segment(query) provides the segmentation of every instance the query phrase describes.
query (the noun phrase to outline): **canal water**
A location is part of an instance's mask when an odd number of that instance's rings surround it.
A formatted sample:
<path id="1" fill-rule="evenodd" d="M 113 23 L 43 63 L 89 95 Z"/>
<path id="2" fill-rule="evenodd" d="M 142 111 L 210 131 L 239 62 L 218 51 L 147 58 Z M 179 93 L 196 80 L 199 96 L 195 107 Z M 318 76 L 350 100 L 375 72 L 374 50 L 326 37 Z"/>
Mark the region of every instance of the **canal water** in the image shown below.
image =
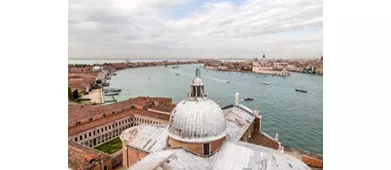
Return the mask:
<path id="1" fill-rule="evenodd" d="M 253 97 L 254 101 L 240 101 L 253 110 L 258 103 L 262 117 L 262 130 L 274 137 L 275 133 L 278 132 L 280 140 L 283 146 L 296 148 L 312 152 L 323 154 L 323 77 L 315 75 L 311 75 L 298 73 L 292 73 L 289 77 L 268 76 L 253 74 L 245 74 L 233 72 L 217 72 L 205 69 L 201 69 L 202 73 L 201 77 L 205 85 L 205 90 L 209 98 L 215 101 L 219 99 L 222 106 L 234 103 L 236 91 L 241 93 L 240 98 Z M 194 78 L 194 72 L 198 64 L 192 65 L 182 65 L 177 69 L 173 69 L 172 66 L 164 67 L 161 66 L 129 69 L 120 71 L 108 81 L 111 88 L 121 88 L 122 92 L 116 98 L 120 101 L 125 100 L 131 97 L 144 96 L 163 96 L 172 98 L 175 103 L 184 99 L 189 90 L 190 81 Z M 308 93 L 295 92 L 295 88 L 307 89 Z M 260 83 L 268 81 L 272 84 L 266 85 Z M 225 83 L 226 79 L 231 83 Z"/>

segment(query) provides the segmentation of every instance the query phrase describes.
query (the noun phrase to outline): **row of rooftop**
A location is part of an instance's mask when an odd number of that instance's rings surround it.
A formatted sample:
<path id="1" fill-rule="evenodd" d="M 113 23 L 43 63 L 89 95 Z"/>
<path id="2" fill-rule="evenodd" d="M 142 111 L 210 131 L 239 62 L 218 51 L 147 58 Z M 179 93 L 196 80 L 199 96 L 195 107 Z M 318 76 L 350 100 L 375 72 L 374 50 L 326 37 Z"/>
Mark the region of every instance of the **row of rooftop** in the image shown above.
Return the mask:
<path id="1" fill-rule="evenodd" d="M 251 72 L 267 74 L 279 74 L 279 72 L 287 71 L 307 73 L 323 75 L 323 56 L 319 59 L 313 59 L 309 60 L 301 59 L 291 59 L 287 60 L 277 59 L 279 60 L 271 59 L 258 59 L 242 61 L 232 61 L 210 60 L 203 60 L 204 65 L 206 69 L 209 69 L 225 71 L 246 72 Z M 286 74 L 280 74 L 283 75 L 288 75 Z"/>

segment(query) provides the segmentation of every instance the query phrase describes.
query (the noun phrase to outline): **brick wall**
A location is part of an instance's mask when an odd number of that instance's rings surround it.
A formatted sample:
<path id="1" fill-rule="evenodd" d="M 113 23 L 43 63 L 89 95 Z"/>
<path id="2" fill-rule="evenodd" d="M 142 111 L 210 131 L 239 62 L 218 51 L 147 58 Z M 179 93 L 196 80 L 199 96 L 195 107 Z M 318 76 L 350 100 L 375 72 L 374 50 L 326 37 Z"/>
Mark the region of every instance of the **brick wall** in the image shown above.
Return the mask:
<path id="1" fill-rule="evenodd" d="M 128 147 L 124 146 L 123 149 L 124 152 L 122 153 L 126 153 L 123 156 L 123 164 L 122 162 L 123 167 L 128 168 L 139 161 L 140 160 L 148 155 L 148 153 L 136 149 L 131 147 Z"/>
<path id="2" fill-rule="evenodd" d="M 306 164 L 313 167 L 322 168 L 323 166 L 323 161 L 315 158 L 310 157 L 303 155 L 302 157 L 302 161 Z"/>
<path id="3" fill-rule="evenodd" d="M 183 148 L 199 155 L 202 155 L 203 153 L 203 143 L 186 143 L 176 140 L 172 138 L 169 138 L 169 145 L 173 148 Z M 215 141 L 211 142 L 211 146 L 210 147 L 211 153 L 215 152 L 216 150 L 220 148 L 225 139 L 225 137 L 222 138 Z"/>
<path id="4" fill-rule="evenodd" d="M 224 141 L 225 141 L 226 137 L 224 137 L 220 139 L 211 143 L 211 152 L 213 153 L 220 148 Z"/>

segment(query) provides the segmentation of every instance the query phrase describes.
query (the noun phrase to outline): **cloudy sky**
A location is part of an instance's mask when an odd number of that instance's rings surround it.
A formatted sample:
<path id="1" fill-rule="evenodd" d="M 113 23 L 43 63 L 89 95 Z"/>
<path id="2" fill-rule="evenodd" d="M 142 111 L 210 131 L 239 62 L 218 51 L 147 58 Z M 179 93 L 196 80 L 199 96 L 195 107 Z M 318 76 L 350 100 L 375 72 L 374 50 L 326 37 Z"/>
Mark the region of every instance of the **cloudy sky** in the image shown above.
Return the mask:
<path id="1" fill-rule="evenodd" d="M 299 58 L 321 56 L 323 52 L 323 0 L 192 0 L 69 0 L 68 13 L 68 46 L 69 58 L 186 58 L 248 58 L 259 57 L 263 54 L 271 58 Z"/>

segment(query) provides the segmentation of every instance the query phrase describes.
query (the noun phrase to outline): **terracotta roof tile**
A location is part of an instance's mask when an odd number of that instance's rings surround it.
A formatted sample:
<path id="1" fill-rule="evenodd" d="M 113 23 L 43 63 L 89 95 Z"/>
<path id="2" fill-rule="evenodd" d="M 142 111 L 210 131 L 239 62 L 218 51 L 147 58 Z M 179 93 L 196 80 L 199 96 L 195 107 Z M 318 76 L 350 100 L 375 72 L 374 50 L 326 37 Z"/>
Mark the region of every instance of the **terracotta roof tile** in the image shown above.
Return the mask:
<path id="1" fill-rule="evenodd" d="M 105 161 L 111 158 L 111 156 L 104 153 L 102 153 L 96 150 L 76 143 L 69 140 L 68 141 L 68 167 L 72 169 L 79 170 L 90 169 L 95 166 L 94 161 L 98 161 L 100 160 Z"/>

